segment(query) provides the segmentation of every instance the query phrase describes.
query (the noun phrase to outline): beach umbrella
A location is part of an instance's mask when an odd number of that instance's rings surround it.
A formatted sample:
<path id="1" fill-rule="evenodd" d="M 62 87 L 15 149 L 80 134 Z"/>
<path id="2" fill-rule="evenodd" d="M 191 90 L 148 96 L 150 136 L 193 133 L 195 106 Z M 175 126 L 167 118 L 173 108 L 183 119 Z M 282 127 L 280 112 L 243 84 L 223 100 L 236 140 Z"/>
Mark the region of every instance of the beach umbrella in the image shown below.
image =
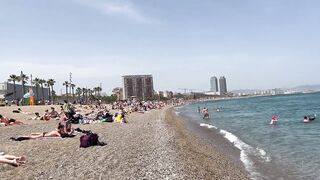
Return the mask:
<path id="1" fill-rule="evenodd" d="M 31 98 L 29 97 L 34 96 L 34 93 L 29 93 L 31 92 L 27 93 L 22 97 L 25 98 Z"/>

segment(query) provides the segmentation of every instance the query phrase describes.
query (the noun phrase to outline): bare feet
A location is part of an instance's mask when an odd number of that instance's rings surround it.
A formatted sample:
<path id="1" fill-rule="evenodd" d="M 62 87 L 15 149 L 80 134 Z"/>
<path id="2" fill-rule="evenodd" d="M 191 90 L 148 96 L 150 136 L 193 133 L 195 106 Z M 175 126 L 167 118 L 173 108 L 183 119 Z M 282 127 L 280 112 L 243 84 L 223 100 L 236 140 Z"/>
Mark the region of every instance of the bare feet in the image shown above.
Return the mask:
<path id="1" fill-rule="evenodd" d="M 14 161 L 13 159 L 11 163 L 10 163 L 12 166 L 19 167 L 20 165 L 19 161 L 18 163 L 16 159 L 14 159 Z"/>
<path id="2" fill-rule="evenodd" d="M 19 163 L 24 164 L 26 164 L 26 160 L 27 161 L 25 156 L 22 156 L 18 159 L 17 159 Z"/>

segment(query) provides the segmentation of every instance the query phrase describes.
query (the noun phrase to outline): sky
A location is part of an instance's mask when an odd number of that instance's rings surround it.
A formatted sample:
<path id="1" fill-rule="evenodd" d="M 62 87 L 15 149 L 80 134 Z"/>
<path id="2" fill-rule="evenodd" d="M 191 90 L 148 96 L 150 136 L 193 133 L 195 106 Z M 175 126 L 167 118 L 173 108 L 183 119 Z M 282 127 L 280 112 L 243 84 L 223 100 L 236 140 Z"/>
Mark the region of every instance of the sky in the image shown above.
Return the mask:
<path id="1" fill-rule="evenodd" d="M 155 90 L 167 90 L 178 91 L 183 88 L 193 89 L 197 91 L 204 91 L 209 90 L 211 76 L 226 76 L 229 90 L 244 89 L 261 89 L 282 88 L 310 84 L 320 84 L 319 74 L 320 60 L 320 13 L 318 9 L 320 2 L 316 0 L 301 1 L 292 0 L 161 0 L 5 0 L 0 0 L 0 81 L 6 81 L 10 74 L 19 74 L 21 70 L 26 74 L 45 79 L 53 78 L 57 81 L 55 89 L 59 94 L 62 88 L 62 83 L 70 78 L 68 73 L 72 72 L 73 81 L 77 86 L 92 88 L 102 84 L 103 91 L 110 93 L 113 88 L 122 86 L 122 75 L 137 74 L 153 74 Z"/>

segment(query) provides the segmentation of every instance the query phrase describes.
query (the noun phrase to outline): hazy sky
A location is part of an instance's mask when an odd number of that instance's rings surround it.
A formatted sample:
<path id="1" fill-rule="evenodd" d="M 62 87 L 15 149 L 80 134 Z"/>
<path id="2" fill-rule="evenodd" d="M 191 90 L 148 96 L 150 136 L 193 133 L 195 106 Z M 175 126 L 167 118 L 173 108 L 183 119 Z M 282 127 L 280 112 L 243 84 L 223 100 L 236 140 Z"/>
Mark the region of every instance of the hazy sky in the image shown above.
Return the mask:
<path id="1" fill-rule="evenodd" d="M 148 0 L 0 0 L 0 57 L 1 65 L 0 81 L 6 80 L 10 74 L 19 74 L 20 70 L 35 77 L 56 79 L 57 83 L 56 92 L 60 92 L 62 82 L 68 79 L 69 72 L 73 73 L 74 84 L 81 86 L 94 87 L 102 83 L 104 91 L 110 92 L 112 88 L 122 85 L 121 76 L 128 74 L 154 74 L 155 90 L 171 90 L 176 91 L 180 88 L 187 88 L 199 90 L 209 90 L 209 80 L 211 75 L 226 76 L 229 89 L 289 87 L 307 84 L 319 84 L 320 49 L 320 1 L 314 0 L 303 1 L 291 0 Z"/>

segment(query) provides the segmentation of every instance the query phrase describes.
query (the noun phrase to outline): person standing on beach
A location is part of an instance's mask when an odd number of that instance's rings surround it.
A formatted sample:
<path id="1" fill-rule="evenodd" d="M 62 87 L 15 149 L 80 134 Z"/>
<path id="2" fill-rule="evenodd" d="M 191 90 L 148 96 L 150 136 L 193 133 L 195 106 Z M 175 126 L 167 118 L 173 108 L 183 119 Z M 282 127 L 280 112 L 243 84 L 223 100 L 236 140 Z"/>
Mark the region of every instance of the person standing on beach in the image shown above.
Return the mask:
<path id="1" fill-rule="evenodd" d="M 75 113 L 74 109 L 70 103 L 69 104 L 67 100 L 65 100 L 64 103 L 63 108 L 64 112 L 67 117 L 67 118 L 71 118 Z"/>

